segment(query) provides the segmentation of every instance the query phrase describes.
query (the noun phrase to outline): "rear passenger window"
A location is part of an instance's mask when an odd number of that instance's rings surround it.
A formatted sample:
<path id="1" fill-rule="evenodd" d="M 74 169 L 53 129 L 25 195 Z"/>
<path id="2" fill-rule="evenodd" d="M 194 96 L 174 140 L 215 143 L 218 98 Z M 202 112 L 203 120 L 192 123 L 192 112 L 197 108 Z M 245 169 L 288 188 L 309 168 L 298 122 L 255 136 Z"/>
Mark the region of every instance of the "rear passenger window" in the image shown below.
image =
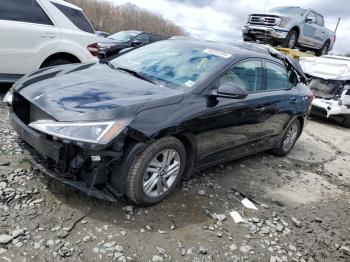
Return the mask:
<path id="1" fill-rule="evenodd" d="M 88 19 L 86 17 L 84 13 L 80 10 L 72 8 L 59 4 L 52 2 L 51 3 L 59 9 L 73 24 L 81 30 L 89 33 L 93 33 L 94 35 L 94 30 Z"/>
<path id="2" fill-rule="evenodd" d="M 316 24 L 322 26 L 324 26 L 324 20 L 322 16 L 318 14 L 316 14 Z"/>
<path id="3" fill-rule="evenodd" d="M 266 66 L 266 70 L 267 88 L 269 90 L 288 89 L 295 85 L 296 81 L 295 77 L 293 76 L 295 75 L 290 72 L 288 72 L 284 66 L 281 66 L 274 63 L 268 62 L 265 63 Z"/>
<path id="4" fill-rule="evenodd" d="M 0 0 L 0 20 L 6 20 L 32 23 L 48 25 L 53 25 L 50 19 L 36 1 L 37 0 Z"/>
<path id="5" fill-rule="evenodd" d="M 230 82 L 237 84 L 247 89 L 247 91 L 252 92 L 260 91 L 262 88 L 262 71 L 263 73 L 262 62 L 259 60 L 251 60 L 242 62 L 235 66 L 221 77 L 219 81 L 219 85 Z"/>

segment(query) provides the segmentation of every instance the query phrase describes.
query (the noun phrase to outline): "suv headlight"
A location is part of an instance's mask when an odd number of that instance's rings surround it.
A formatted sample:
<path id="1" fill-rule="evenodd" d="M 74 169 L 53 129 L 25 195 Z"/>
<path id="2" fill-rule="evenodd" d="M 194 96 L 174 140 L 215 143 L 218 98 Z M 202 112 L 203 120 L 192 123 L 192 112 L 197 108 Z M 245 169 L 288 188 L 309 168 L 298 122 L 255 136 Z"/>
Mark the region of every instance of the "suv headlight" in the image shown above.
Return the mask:
<path id="1" fill-rule="evenodd" d="M 284 17 L 281 18 L 280 27 L 281 27 L 285 28 L 288 24 L 290 22 L 290 18 Z"/>
<path id="2" fill-rule="evenodd" d="M 59 138 L 76 141 L 83 142 L 101 144 L 106 145 L 114 138 L 123 131 L 124 128 L 128 126 L 132 119 L 120 119 L 115 121 L 97 122 L 78 122 L 74 123 L 70 122 L 57 122 L 50 120 L 41 120 L 33 122 L 29 124 L 30 127 L 39 131 Z"/>
<path id="3" fill-rule="evenodd" d="M 12 105 L 13 97 L 14 90 L 12 87 L 11 90 L 10 88 L 4 97 L 3 100 L 4 104 L 5 103 L 8 105 Z"/>

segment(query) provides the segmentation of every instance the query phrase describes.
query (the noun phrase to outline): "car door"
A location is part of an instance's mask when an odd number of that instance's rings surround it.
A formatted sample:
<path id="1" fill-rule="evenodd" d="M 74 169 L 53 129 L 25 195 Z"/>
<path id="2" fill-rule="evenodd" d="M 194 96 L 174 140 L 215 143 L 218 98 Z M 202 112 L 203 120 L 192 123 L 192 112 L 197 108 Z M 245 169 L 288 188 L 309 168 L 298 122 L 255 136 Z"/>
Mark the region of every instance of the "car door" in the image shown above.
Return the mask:
<path id="1" fill-rule="evenodd" d="M 303 32 L 303 36 L 305 44 L 312 46 L 317 46 L 316 33 L 317 28 L 316 21 L 316 15 L 314 12 L 310 11 L 306 16 L 304 23 Z"/>
<path id="2" fill-rule="evenodd" d="M 0 33 L 1 37 L 0 46 L 0 73 L 11 74 L 24 74 L 34 70 L 33 66 L 37 60 L 39 53 L 46 48 L 52 48 L 55 46 L 60 33 L 58 29 L 54 27 L 53 23 L 38 3 L 34 0 L 3 0 L 1 5 L 0 16 Z"/>
<path id="3" fill-rule="evenodd" d="M 198 152 L 200 165 L 207 165 L 211 163 L 220 162 L 224 160 L 248 153 L 254 148 L 254 144 L 258 143 L 261 136 L 260 126 L 261 120 L 261 110 L 264 106 L 265 100 L 260 93 L 263 86 L 263 75 L 262 62 L 260 59 L 244 60 L 237 64 L 217 79 L 210 87 L 211 91 L 218 89 L 222 84 L 230 82 L 237 84 L 247 89 L 249 93 L 247 97 L 243 99 L 236 99 L 207 96 L 207 106 L 202 115 L 197 119 L 197 123 L 201 125 L 201 132 L 197 134 Z"/>
<path id="4" fill-rule="evenodd" d="M 326 30 L 324 27 L 324 20 L 322 16 L 316 13 L 316 22 L 315 26 L 316 26 L 315 36 L 317 43 L 317 47 L 320 48 L 322 47 L 326 39 L 325 34 L 326 34 Z"/>
<path id="5" fill-rule="evenodd" d="M 297 80 L 296 75 L 282 64 L 275 61 L 264 61 L 266 81 L 266 89 L 264 93 L 265 101 L 266 102 L 264 110 L 262 110 L 261 123 L 261 133 L 267 144 L 273 145 L 277 143 L 285 127 L 298 110 L 297 106 L 303 101 L 299 94 L 299 90 L 297 87 Z"/>
<path id="6" fill-rule="evenodd" d="M 142 46 L 150 43 L 150 38 L 149 34 L 145 33 L 143 33 L 135 37 L 132 41 L 133 43 L 137 43 L 137 46 Z"/>

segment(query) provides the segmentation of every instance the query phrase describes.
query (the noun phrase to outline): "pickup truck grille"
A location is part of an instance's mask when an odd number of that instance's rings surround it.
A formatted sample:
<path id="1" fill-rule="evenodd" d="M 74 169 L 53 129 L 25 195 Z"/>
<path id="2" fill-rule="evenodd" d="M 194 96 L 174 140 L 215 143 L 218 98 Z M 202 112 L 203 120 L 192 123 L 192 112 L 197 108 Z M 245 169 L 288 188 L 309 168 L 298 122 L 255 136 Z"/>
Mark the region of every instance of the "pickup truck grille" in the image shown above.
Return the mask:
<path id="1" fill-rule="evenodd" d="M 262 25 L 273 26 L 277 24 L 277 19 L 275 17 L 263 16 L 254 16 L 254 15 L 250 17 L 250 22 L 251 24 Z"/>

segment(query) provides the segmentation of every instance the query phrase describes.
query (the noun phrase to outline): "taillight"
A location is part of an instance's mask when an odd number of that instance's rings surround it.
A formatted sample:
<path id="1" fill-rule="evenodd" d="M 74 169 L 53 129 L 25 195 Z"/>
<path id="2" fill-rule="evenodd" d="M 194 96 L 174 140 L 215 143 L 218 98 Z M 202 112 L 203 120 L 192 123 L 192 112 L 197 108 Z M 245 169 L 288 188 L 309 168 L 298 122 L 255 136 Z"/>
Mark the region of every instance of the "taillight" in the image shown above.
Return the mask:
<path id="1" fill-rule="evenodd" d="M 98 43 L 93 43 L 95 44 L 91 44 L 87 46 L 87 48 L 92 55 L 94 56 L 98 56 L 99 50 L 99 48 Z"/>
<path id="2" fill-rule="evenodd" d="M 336 35 L 334 35 L 334 38 L 333 43 L 335 43 L 336 39 Z"/>

